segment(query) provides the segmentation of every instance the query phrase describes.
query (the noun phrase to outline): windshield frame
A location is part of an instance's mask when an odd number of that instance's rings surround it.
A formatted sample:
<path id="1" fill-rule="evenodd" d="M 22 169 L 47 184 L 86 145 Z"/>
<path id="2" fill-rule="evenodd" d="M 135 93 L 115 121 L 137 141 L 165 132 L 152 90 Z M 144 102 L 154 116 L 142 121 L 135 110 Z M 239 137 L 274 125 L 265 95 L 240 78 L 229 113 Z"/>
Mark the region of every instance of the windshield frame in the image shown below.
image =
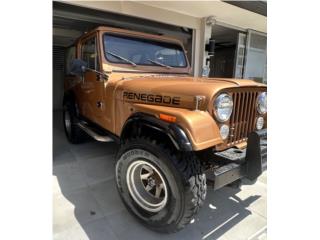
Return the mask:
<path id="1" fill-rule="evenodd" d="M 118 68 L 117 70 L 121 71 L 121 69 L 126 70 L 136 71 L 136 70 L 148 72 L 153 72 L 176 73 L 181 73 L 190 74 L 191 69 L 189 63 L 185 50 L 182 44 L 179 40 L 173 39 L 169 39 L 165 37 L 149 34 L 145 33 L 133 32 L 129 30 L 125 30 L 121 29 L 120 31 L 113 31 L 109 30 L 105 31 L 101 31 L 100 36 L 100 41 L 102 49 L 104 61 L 108 65 L 113 66 Z M 132 66 L 131 64 L 123 62 L 113 62 L 109 60 L 106 55 L 107 48 L 104 43 L 104 35 L 109 35 L 123 37 L 130 37 L 139 39 L 144 39 L 146 38 L 151 41 L 153 40 L 157 42 L 157 41 L 176 45 L 182 50 L 186 64 L 186 66 L 176 66 L 169 69 L 162 66 L 157 65 L 153 64 L 137 64 L 136 66 Z"/>

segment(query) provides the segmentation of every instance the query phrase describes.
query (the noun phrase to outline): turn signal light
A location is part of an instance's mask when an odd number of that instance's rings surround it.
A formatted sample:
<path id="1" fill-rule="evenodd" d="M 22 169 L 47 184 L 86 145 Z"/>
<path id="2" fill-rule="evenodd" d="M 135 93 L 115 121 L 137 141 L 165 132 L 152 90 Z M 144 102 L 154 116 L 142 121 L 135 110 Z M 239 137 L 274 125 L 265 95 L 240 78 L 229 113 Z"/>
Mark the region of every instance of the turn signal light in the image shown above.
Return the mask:
<path id="1" fill-rule="evenodd" d="M 159 117 L 161 119 L 168 122 L 176 122 L 176 117 L 174 116 L 164 114 L 160 114 Z"/>

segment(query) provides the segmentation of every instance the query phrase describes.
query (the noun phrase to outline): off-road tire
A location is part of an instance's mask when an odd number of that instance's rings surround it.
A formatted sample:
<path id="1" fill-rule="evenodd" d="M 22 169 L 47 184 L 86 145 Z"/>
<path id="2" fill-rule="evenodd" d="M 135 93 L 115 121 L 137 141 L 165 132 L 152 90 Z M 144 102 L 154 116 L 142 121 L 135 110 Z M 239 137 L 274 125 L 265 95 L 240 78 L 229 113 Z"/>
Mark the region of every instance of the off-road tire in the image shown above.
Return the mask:
<path id="1" fill-rule="evenodd" d="M 63 107 L 63 124 L 65 132 L 66 135 L 69 142 L 75 144 L 77 144 L 82 143 L 88 139 L 88 135 L 79 127 L 78 128 L 77 123 L 78 121 L 76 117 L 75 118 L 76 110 L 74 104 L 70 102 L 66 102 Z M 70 122 L 70 128 L 68 131 L 68 128 L 66 124 L 66 117 L 69 116 Z"/>
<path id="2" fill-rule="evenodd" d="M 144 137 L 145 138 L 131 139 L 127 140 L 120 148 L 117 156 L 116 173 L 116 181 L 119 194 L 127 209 L 145 225 L 151 229 L 160 232 L 170 233 L 179 231 L 187 225 L 198 212 L 200 208 L 203 204 L 206 196 L 207 187 L 205 174 L 202 172 L 199 160 L 193 152 L 183 152 L 175 151 L 169 147 L 152 139 Z M 127 177 L 126 178 L 128 167 L 133 163 L 139 161 L 140 158 L 154 165 L 164 177 L 168 187 L 168 199 L 166 205 L 158 212 L 153 212 L 147 211 L 137 204 L 137 203 L 132 197 L 128 188 Z"/>

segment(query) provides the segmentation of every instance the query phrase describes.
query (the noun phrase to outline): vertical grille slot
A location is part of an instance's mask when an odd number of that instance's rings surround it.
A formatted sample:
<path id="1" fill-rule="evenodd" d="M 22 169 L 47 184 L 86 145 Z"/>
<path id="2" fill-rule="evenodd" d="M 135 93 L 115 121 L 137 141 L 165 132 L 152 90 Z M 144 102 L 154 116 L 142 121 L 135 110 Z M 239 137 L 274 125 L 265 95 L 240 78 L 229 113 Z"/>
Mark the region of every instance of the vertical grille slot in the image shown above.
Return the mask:
<path id="1" fill-rule="evenodd" d="M 238 134 L 239 126 L 240 115 L 239 114 L 235 114 L 236 116 L 235 123 L 234 121 L 235 129 L 235 142 L 238 138 Z M 241 97 L 240 93 L 235 94 L 237 95 L 238 102 L 237 105 L 236 112 L 239 113 L 240 113 L 241 99 Z"/>
<path id="2" fill-rule="evenodd" d="M 235 114 L 232 114 L 231 117 L 230 123 L 230 127 L 231 133 L 230 131 L 229 141 L 227 142 L 233 142 L 235 138 L 235 124 L 234 126 L 235 118 Z M 235 111 L 237 103 L 237 93 L 233 93 L 232 95 L 233 101 L 233 112 Z"/>
<path id="3" fill-rule="evenodd" d="M 249 132 L 254 131 L 255 127 L 256 108 L 256 101 L 258 94 L 258 92 L 255 92 L 254 95 L 254 100 L 252 104 L 252 110 L 251 108 L 252 114 L 250 121 L 250 125 L 251 129 L 250 129 L 251 131 Z"/>
<path id="4" fill-rule="evenodd" d="M 242 117 L 241 122 L 240 135 L 240 139 L 243 139 L 246 135 L 246 133 L 244 132 L 246 125 L 248 119 L 247 118 L 248 99 L 248 96 L 246 92 L 244 94 L 243 92 L 244 99 L 242 109 Z"/>
<path id="5" fill-rule="evenodd" d="M 250 115 L 251 111 L 250 111 L 252 108 L 252 93 L 250 92 L 248 92 L 248 104 L 246 110 L 246 122 L 247 120 L 246 124 L 244 132 L 245 130 L 245 134 L 246 132 L 248 135 L 250 128 Z"/>

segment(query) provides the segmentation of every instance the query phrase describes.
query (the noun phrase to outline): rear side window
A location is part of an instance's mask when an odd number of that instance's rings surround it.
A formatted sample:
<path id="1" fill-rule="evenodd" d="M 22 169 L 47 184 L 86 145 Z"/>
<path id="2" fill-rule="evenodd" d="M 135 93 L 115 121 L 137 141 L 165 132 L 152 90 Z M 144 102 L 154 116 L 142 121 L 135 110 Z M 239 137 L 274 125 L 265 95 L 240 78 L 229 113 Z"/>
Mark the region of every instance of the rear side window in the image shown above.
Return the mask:
<path id="1" fill-rule="evenodd" d="M 93 69 L 98 70 L 99 67 L 97 50 L 96 37 L 93 37 L 84 42 L 82 46 L 82 53 L 81 51 L 82 57 L 82 61 L 83 59 L 86 63 L 87 62 L 89 68 Z"/>

